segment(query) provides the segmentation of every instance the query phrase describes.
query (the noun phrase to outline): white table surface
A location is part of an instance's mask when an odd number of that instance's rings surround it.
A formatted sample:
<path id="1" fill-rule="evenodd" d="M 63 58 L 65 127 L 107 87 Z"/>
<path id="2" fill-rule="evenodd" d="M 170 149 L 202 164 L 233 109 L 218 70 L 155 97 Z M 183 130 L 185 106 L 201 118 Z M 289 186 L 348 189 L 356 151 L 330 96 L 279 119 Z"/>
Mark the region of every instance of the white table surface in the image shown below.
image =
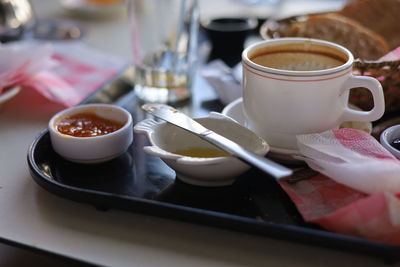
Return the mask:
<path id="1" fill-rule="evenodd" d="M 90 205 L 78 203 L 58 197 L 44 190 L 35 183 L 30 176 L 26 160 L 27 149 L 39 131 L 45 128 L 50 116 L 61 108 L 56 105 L 45 105 L 44 99 L 32 103 L 30 93 L 26 91 L 2 106 L 0 112 L 0 238 L 91 263 L 110 266 L 306 266 L 376 266 L 383 265 L 381 260 L 367 256 L 310 246 L 216 228 L 127 212 L 112 210 L 105 212 L 97 211 Z M 108 53 L 127 58 L 130 50 L 129 35 L 126 16 L 107 20 L 83 19 L 78 20 L 87 28 L 84 40 L 89 45 Z M 68 266 L 69 264 L 59 259 L 23 250 L 2 244 L 0 248 L 0 266 L 40 266 L 49 265 Z M 48 0 L 31 0 L 39 17 L 68 17 L 60 6 L 58 1 Z M 306 7 L 314 12 L 317 1 L 291 1 L 309 3 L 297 6 L 303 9 L 291 8 L 286 10 L 301 12 Z M 318 7 L 323 10 L 338 6 L 338 2 L 322 0 Z M 20 109 L 20 103 L 26 101 L 25 107 Z"/>

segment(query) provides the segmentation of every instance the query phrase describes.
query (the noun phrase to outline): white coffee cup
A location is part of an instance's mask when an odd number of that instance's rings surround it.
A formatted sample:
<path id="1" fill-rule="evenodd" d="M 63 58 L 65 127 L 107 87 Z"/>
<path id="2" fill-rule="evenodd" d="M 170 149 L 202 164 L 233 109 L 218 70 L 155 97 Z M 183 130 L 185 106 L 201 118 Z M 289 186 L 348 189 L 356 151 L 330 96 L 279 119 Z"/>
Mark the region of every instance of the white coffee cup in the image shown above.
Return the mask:
<path id="1" fill-rule="evenodd" d="M 244 111 L 248 126 L 268 142 L 271 147 L 290 149 L 297 149 L 295 135 L 320 132 L 336 128 L 344 121 L 373 121 L 378 119 L 383 115 L 385 106 L 383 92 L 380 82 L 370 77 L 352 75 L 353 56 L 349 50 L 337 44 L 320 40 L 304 38 L 282 38 L 263 41 L 254 44 L 245 49 L 242 54 L 243 76 L 243 93 Z M 348 103 L 350 88 L 365 87 L 373 94 L 374 108 L 369 111 L 360 111 L 349 108 Z"/>

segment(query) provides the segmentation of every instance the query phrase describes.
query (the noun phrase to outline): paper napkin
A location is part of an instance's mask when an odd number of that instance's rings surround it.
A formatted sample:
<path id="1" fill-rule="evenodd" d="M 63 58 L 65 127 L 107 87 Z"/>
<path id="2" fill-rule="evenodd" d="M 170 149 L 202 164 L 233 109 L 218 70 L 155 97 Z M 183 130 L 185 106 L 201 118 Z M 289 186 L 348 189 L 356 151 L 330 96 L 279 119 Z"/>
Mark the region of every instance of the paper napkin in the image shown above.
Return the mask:
<path id="1" fill-rule="evenodd" d="M 242 97 L 242 87 L 241 83 L 242 79 L 242 73 L 241 64 L 239 64 L 235 67 L 231 68 L 225 64 L 222 60 L 214 60 L 204 66 L 201 70 L 201 74 L 204 79 L 210 84 L 216 93 L 220 101 L 225 105 L 226 105 L 235 100 Z"/>
<path id="2" fill-rule="evenodd" d="M 52 48 L 50 44 L 39 45 L 31 43 L 14 43 L 12 44 L 8 44 L 0 45 L 0 94 L 6 89 L 13 86 L 21 84 L 43 70 L 50 69 L 53 63 L 51 59 Z"/>
<path id="3" fill-rule="evenodd" d="M 305 221 L 318 224 L 327 230 L 377 241 L 400 245 L 400 162 L 380 145 L 371 135 L 359 130 L 344 128 L 316 134 L 298 135 L 298 144 L 300 152 L 309 166 L 320 173 L 308 179 L 302 180 L 296 183 L 289 183 L 285 180 L 279 181 L 282 187 L 292 199 Z"/>
<path id="4" fill-rule="evenodd" d="M 19 43 L 18 42 L 0 46 L 0 57 L 2 58 L 0 65 L 1 74 L 0 77 L 0 91 L 5 88 L 16 85 L 21 85 L 24 90 L 35 90 L 52 102 L 58 103 L 66 107 L 76 105 L 93 92 L 98 89 L 111 79 L 118 73 L 128 66 L 128 62 L 123 60 L 92 49 L 82 43 L 65 43 L 61 42 L 49 44 L 44 44 L 40 42 L 28 41 Z"/>
<path id="5" fill-rule="evenodd" d="M 363 131 L 347 128 L 328 131 L 321 133 L 302 135 L 297 136 L 298 146 L 300 153 L 305 156 L 305 160 L 310 167 L 329 177 L 339 183 L 368 194 L 383 192 L 389 192 L 400 193 L 400 161 L 389 152 L 374 138 Z"/>

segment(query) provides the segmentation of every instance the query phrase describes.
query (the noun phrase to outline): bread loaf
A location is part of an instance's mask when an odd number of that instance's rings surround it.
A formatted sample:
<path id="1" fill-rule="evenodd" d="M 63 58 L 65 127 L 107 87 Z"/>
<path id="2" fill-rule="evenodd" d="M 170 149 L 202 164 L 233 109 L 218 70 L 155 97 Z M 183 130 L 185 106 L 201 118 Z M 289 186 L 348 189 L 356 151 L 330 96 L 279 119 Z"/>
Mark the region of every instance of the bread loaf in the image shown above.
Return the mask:
<path id="1" fill-rule="evenodd" d="M 354 20 L 382 36 L 387 41 L 390 51 L 400 46 L 400 0 L 358 0 L 347 3 L 340 11 L 336 13 Z"/>
<path id="2" fill-rule="evenodd" d="M 325 13 L 327 14 L 314 15 L 310 15 L 306 20 L 293 23 L 290 27 L 284 34 L 284 36 L 292 36 L 313 38 L 325 40 L 337 43 L 349 49 L 353 54 L 355 58 L 360 58 L 366 60 L 375 60 L 383 56 L 390 51 L 387 43 L 381 36 L 353 20 L 341 15 L 334 13 Z"/>

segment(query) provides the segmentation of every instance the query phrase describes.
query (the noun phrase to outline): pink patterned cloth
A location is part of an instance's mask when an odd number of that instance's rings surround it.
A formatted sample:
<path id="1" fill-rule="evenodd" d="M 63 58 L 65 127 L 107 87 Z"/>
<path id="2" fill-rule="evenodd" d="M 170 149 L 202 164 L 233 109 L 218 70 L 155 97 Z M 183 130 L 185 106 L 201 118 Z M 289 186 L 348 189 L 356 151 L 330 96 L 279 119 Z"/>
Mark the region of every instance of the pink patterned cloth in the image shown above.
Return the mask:
<path id="1" fill-rule="evenodd" d="M 384 192 L 367 195 L 342 185 L 323 175 L 319 174 L 309 179 L 290 184 L 283 181 L 279 181 L 282 187 L 293 201 L 306 222 L 318 224 L 325 229 L 334 232 L 363 238 L 395 245 L 400 245 L 400 194 Z"/>
<path id="2" fill-rule="evenodd" d="M 55 53 L 51 56 L 56 65 L 52 69 L 40 72 L 22 84 L 31 87 L 47 98 L 51 101 L 58 102 L 67 107 L 76 105 L 97 89 L 102 86 L 121 70 L 119 69 L 113 69 L 97 66 L 83 60 L 78 60 L 71 58 L 63 54 Z"/>
<path id="3" fill-rule="evenodd" d="M 123 70 L 129 64 L 121 60 L 94 50 L 82 45 L 54 45 L 54 51 L 51 57 L 53 64 L 52 68 L 39 73 L 23 84 L 23 85 L 31 87 L 51 101 L 59 103 L 67 107 L 75 105 L 82 101 L 89 95 L 98 89 L 103 86 L 117 74 Z"/>
<path id="4" fill-rule="evenodd" d="M 52 64 L 50 57 L 53 48 L 48 44 L 38 45 L 30 43 L 14 43 L 10 44 L 0 45 L 0 94 L 4 90 L 10 87 L 21 84 L 43 70 L 51 68 Z"/>
<path id="5" fill-rule="evenodd" d="M 81 43 L 59 43 L 47 44 L 31 42 L 26 42 L 0 46 L 0 56 L 4 59 L 0 64 L 0 93 L 5 89 L 19 84 L 24 89 L 34 89 L 50 101 L 60 104 L 65 107 L 76 105 L 97 89 L 104 85 L 118 73 L 126 67 L 129 63 L 122 60 L 90 48 Z"/>
<path id="6" fill-rule="evenodd" d="M 300 152 L 304 155 L 309 166 L 325 174 L 318 174 L 310 178 L 291 184 L 281 179 L 280 184 L 293 201 L 305 220 L 310 223 L 315 223 L 330 231 L 360 237 L 371 240 L 400 245 L 400 187 L 397 187 L 400 176 L 400 162 L 387 151 L 371 136 L 362 131 L 343 128 L 322 133 L 303 136 L 298 141 L 300 145 Z M 379 177 L 381 172 L 387 175 Z"/>

